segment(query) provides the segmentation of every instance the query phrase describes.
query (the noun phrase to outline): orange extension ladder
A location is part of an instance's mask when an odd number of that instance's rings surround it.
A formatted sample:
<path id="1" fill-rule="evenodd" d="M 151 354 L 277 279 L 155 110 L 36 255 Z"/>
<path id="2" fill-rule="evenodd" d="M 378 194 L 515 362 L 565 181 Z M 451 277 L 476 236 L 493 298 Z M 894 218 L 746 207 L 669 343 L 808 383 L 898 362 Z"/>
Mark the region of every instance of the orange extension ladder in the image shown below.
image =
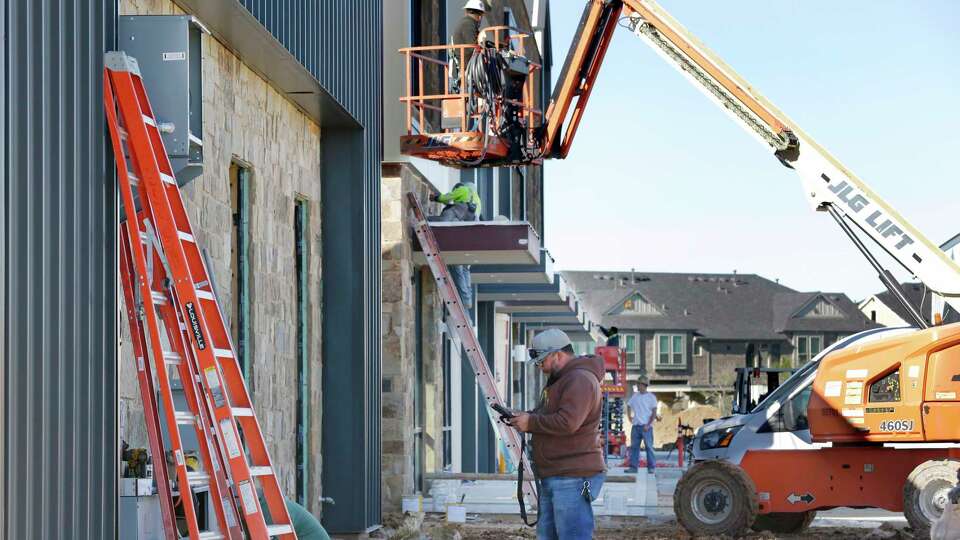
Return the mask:
<path id="1" fill-rule="evenodd" d="M 436 281 L 437 289 L 452 320 L 452 327 L 465 351 L 477 379 L 478 385 L 486 401 L 488 414 L 501 439 L 504 443 L 512 461 L 516 464 L 526 478 L 522 483 L 518 497 L 524 520 L 526 522 L 525 503 L 524 498 L 532 503 L 537 500 L 537 486 L 529 462 L 523 455 L 523 448 L 521 436 L 516 430 L 500 421 L 500 414 L 492 408 L 495 404 L 502 407 L 504 403 L 500 395 L 489 367 L 453 281 L 441 256 L 437 241 L 415 194 L 409 192 L 407 196 L 411 209 L 413 226 L 428 265 Z"/>
<path id="2" fill-rule="evenodd" d="M 105 57 L 104 102 L 117 168 L 117 177 L 126 220 L 120 226 L 120 271 L 145 415 L 166 538 L 173 540 L 180 537 L 174 508 L 180 505 L 190 540 L 297 538 L 229 337 L 200 249 L 197 245 L 136 61 L 121 52 L 108 52 Z M 200 530 L 196 493 L 208 488 L 217 529 Z M 202 469 L 190 463 L 183 451 L 180 426 L 192 426 L 200 448 Z M 170 377 L 179 378 L 189 410 L 175 408 Z M 272 519 L 269 524 L 259 501 L 258 482 Z M 166 449 L 160 432 L 165 426 L 171 448 Z"/>

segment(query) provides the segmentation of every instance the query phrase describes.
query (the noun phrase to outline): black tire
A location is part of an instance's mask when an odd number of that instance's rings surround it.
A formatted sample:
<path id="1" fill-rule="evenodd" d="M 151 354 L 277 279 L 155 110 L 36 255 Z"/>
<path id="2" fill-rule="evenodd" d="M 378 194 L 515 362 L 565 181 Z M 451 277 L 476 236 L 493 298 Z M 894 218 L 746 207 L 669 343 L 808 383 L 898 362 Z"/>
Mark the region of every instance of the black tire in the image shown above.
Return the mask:
<path id="1" fill-rule="evenodd" d="M 903 503 L 905 516 L 914 532 L 914 536 L 918 538 L 929 537 L 931 525 L 942 513 L 943 505 L 946 501 L 947 493 L 957 482 L 960 468 L 960 462 L 948 460 L 932 460 L 923 463 L 916 467 L 909 475 L 903 489 Z"/>
<path id="2" fill-rule="evenodd" d="M 778 513 L 758 514 L 752 526 L 753 530 L 758 531 L 769 531 L 775 533 L 790 534 L 803 532 L 808 528 L 816 516 L 817 511 L 805 511 L 807 512 L 787 513 Z"/>
<path id="3" fill-rule="evenodd" d="M 756 517 L 758 508 L 755 484 L 741 468 L 724 461 L 710 461 L 696 464 L 687 471 L 678 482 L 674 497 L 674 510 L 679 523 L 693 536 L 703 536 L 726 535 L 737 537 L 743 535 L 752 525 Z"/>

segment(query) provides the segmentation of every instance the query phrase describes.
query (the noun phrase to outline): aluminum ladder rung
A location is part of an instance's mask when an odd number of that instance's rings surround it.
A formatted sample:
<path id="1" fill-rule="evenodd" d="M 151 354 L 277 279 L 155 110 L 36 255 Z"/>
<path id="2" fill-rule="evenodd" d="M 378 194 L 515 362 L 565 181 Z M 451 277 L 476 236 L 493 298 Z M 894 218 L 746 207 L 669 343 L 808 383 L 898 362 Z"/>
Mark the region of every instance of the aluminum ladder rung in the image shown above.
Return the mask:
<path id="1" fill-rule="evenodd" d="M 195 240 L 193 235 L 189 233 L 182 231 L 178 231 L 178 236 L 181 240 L 193 243 L 195 243 Z"/>
<path id="2" fill-rule="evenodd" d="M 250 408 L 244 408 L 232 407 L 231 409 L 233 416 L 238 417 L 253 417 L 253 410 Z"/>
<path id="3" fill-rule="evenodd" d="M 218 531 L 205 531 L 201 532 L 198 538 L 201 540 L 224 540 L 226 537 Z"/>
<path id="4" fill-rule="evenodd" d="M 164 351 L 163 356 L 165 365 L 179 365 L 183 360 L 179 353 L 172 351 Z"/>
<path id="5" fill-rule="evenodd" d="M 279 536 L 286 534 L 290 534 L 294 532 L 292 526 L 284 524 L 282 525 L 267 525 L 267 531 L 268 535 L 272 537 Z"/>
<path id="6" fill-rule="evenodd" d="M 192 412 L 184 411 L 175 411 L 174 415 L 176 420 L 177 424 L 182 425 L 191 425 L 195 423 L 195 418 Z"/>
<path id="7" fill-rule="evenodd" d="M 221 349 L 215 348 L 214 351 L 215 356 L 219 358 L 233 358 L 234 356 L 232 349 Z"/>
<path id="8" fill-rule="evenodd" d="M 160 305 L 167 305 L 167 297 L 163 292 L 159 291 L 152 291 L 151 296 L 155 304 Z"/>
<path id="9" fill-rule="evenodd" d="M 205 486 L 209 485 L 210 480 L 210 476 L 206 472 L 200 471 L 187 471 L 187 479 L 190 486 L 197 487 Z"/>
<path id="10" fill-rule="evenodd" d="M 195 291 L 198 298 L 206 300 L 215 300 L 214 296 L 212 292 L 200 289 L 196 289 Z"/>
<path id="11" fill-rule="evenodd" d="M 167 184 L 176 186 L 177 184 L 175 178 L 162 172 L 159 173 L 162 181 Z"/>
<path id="12" fill-rule="evenodd" d="M 252 466 L 249 468 L 251 477 L 266 476 L 272 474 L 272 468 L 268 466 Z"/>

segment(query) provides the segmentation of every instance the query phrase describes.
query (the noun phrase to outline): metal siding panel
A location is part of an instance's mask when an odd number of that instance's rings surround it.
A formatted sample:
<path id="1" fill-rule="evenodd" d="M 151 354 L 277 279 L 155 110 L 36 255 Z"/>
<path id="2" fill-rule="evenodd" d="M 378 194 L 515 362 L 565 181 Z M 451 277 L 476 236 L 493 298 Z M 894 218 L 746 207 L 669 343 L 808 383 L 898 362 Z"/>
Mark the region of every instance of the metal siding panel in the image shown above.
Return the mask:
<path id="1" fill-rule="evenodd" d="M 114 3 L 90 0 L 40 0 L 6 3 L 4 25 L 6 37 L 4 114 L 4 211 L 2 215 L 4 243 L 2 334 L 4 362 L 2 379 L 4 419 L 1 531 L 6 538 L 115 538 L 117 493 L 116 342 L 115 186 L 104 133 L 101 76 L 104 45 L 113 41 L 115 18 Z"/>

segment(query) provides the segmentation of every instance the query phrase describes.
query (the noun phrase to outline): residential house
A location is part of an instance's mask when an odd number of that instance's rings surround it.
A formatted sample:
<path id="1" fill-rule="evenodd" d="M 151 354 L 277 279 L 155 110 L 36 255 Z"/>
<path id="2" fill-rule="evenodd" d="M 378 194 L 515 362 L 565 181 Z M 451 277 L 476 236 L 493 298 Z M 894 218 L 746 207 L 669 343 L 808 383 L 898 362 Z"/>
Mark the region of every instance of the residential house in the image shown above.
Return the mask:
<path id="1" fill-rule="evenodd" d="M 875 294 L 861 301 L 858 305 L 865 317 L 880 325 L 889 327 L 906 326 L 917 326 L 906 307 L 895 298 L 893 294 L 886 290 Z M 921 283 L 902 283 L 900 286 L 907 300 L 924 319 L 928 325 L 933 324 L 937 314 L 941 315 L 944 323 L 960 322 L 960 318 L 954 310 L 948 306 L 944 306 L 938 295 L 933 293 Z"/>
<path id="2" fill-rule="evenodd" d="M 651 379 L 651 391 L 665 395 L 682 393 L 700 396 L 730 392 L 737 367 L 798 367 L 816 356 L 823 349 L 842 337 L 876 326 L 861 314 L 856 305 L 843 293 L 801 292 L 754 274 L 713 274 L 571 271 L 561 273 L 575 290 L 593 321 L 606 327 L 616 326 L 619 330 L 621 347 L 627 351 L 628 379 L 633 381 L 643 373 Z"/>

